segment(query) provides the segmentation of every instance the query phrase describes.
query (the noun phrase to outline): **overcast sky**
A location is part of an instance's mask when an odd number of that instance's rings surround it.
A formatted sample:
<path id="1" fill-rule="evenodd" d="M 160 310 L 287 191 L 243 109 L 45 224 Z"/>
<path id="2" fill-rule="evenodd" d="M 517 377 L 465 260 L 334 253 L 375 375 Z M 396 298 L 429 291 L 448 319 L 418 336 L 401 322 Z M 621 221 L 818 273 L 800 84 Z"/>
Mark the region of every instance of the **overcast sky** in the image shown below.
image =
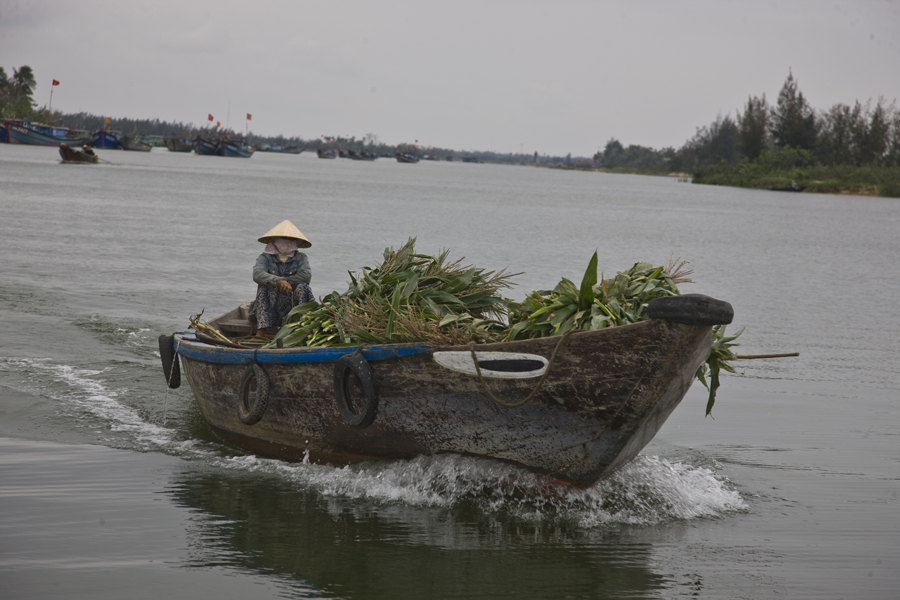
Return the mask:
<path id="1" fill-rule="evenodd" d="M 900 1 L 677 1 L 543 2 L 485 0 L 293 2 L 200 0 L 107 1 L 93 0 L 0 0 L 0 63 L 11 76 L 13 67 L 32 66 L 38 82 L 35 98 L 39 105 L 48 104 L 52 78 L 62 82 L 53 92 L 53 107 L 66 112 L 85 112 L 114 117 L 155 118 L 205 124 L 208 113 L 242 131 L 246 113 L 252 113 L 251 131 L 263 135 L 303 136 L 374 134 L 387 143 L 413 142 L 461 150 L 591 155 L 612 136 L 627 144 L 676 148 L 719 114 L 734 114 L 750 96 L 765 94 L 773 104 L 790 68 L 809 102 L 818 109 L 882 96 L 889 101 L 900 98 Z"/>

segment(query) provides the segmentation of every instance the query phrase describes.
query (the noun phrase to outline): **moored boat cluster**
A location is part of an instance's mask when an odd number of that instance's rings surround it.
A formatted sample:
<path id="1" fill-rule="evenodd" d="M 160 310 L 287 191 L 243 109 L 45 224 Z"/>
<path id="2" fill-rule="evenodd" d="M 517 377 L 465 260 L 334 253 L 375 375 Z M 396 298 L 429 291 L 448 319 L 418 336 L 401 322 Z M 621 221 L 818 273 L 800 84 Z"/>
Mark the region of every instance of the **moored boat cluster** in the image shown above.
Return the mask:
<path id="1" fill-rule="evenodd" d="M 135 134 L 123 134 L 119 131 L 104 129 L 93 131 L 67 128 L 28 121 L 7 119 L 0 126 L 0 142 L 16 144 L 51 146 L 60 146 L 64 144 L 71 148 L 88 146 L 92 148 L 113 149 L 148 152 L 155 146 L 164 146 L 169 150 L 175 152 L 194 152 L 198 154 L 249 158 L 258 149 L 242 139 L 225 136 L 188 138 L 184 136 L 147 136 Z M 268 147 L 262 151 L 280 152 L 299 154 L 302 150 L 296 147 L 275 149 Z"/>

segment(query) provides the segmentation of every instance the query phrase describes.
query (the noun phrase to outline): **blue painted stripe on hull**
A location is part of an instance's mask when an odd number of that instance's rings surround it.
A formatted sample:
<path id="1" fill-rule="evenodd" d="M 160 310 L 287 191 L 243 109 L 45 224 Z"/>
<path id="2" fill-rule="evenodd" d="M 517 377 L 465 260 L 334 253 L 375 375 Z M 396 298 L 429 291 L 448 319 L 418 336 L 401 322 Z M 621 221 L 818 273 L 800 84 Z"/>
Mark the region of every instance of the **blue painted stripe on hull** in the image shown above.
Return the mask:
<path id="1" fill-rule="evenodd" d="M 176 337 L 192 344 L 188 345 L 177 345 L 177 351 L 179 355 L 198 361 L 217 364 L 250 364 L 255 361 L 260 364 L 334 363 L 343 356 L 356 352 L 357 347 L 338 347 L 271 350 L 257 350 L 235 349 L 205 345 L 199 346 L 193 345 L 198 343 L 191 334 L 179 333 Z M 365 346 L 360 353 L 368 360 L 375 361 L 430 353 L 432 350 L 430 346 L 423 344 L 397 344 L 393 345 Z"/>
<path id="2" fill-rule="evenodd" d="M 66 141 L 64 138 L 58 138 L 37 132 L 28 128 L 15 126 L 10 126 L 8 129 L 9 143 L 15 143 L 35 145 L 57 146 Z"/>

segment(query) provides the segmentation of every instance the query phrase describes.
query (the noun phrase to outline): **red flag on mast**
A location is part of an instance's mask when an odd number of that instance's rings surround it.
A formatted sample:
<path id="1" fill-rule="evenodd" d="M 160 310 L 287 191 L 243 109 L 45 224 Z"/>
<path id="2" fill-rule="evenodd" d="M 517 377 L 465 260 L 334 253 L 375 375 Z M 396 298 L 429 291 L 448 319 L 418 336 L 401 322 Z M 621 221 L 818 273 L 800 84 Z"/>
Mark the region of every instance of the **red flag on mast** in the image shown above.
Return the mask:
<path id="1" fill-rule="evenodd" d="M 60 82 L 57 80 L 53 79 L 52 82 L 52 86 L 56 86 L 60 85 Z"/>
<path id="2" fill-rule="evenodd" d="M 214 119 L 213 115 L 209 114 L 208 117 L 208 119 L 210 122 L 214 120 Z"/>
<path id="3" fill-rule="evenodd" d="M 248 113 L 247 114 L 247 120 L 252 120 L 252 114 Z"/>

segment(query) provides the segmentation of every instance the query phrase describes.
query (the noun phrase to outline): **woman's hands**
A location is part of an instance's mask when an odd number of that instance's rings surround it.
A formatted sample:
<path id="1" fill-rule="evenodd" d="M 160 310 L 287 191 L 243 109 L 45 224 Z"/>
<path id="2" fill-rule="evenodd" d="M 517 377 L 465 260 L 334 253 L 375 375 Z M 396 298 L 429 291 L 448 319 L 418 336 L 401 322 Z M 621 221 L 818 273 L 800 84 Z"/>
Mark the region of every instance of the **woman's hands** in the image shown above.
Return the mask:
<path id="1" fill-rule="evenodd" d="M 283 279 L 278 282 L 278 288 L 281 293 L 287 294 L 291 294 L 293 291 L 291 284 L 286 280 Z"/>

